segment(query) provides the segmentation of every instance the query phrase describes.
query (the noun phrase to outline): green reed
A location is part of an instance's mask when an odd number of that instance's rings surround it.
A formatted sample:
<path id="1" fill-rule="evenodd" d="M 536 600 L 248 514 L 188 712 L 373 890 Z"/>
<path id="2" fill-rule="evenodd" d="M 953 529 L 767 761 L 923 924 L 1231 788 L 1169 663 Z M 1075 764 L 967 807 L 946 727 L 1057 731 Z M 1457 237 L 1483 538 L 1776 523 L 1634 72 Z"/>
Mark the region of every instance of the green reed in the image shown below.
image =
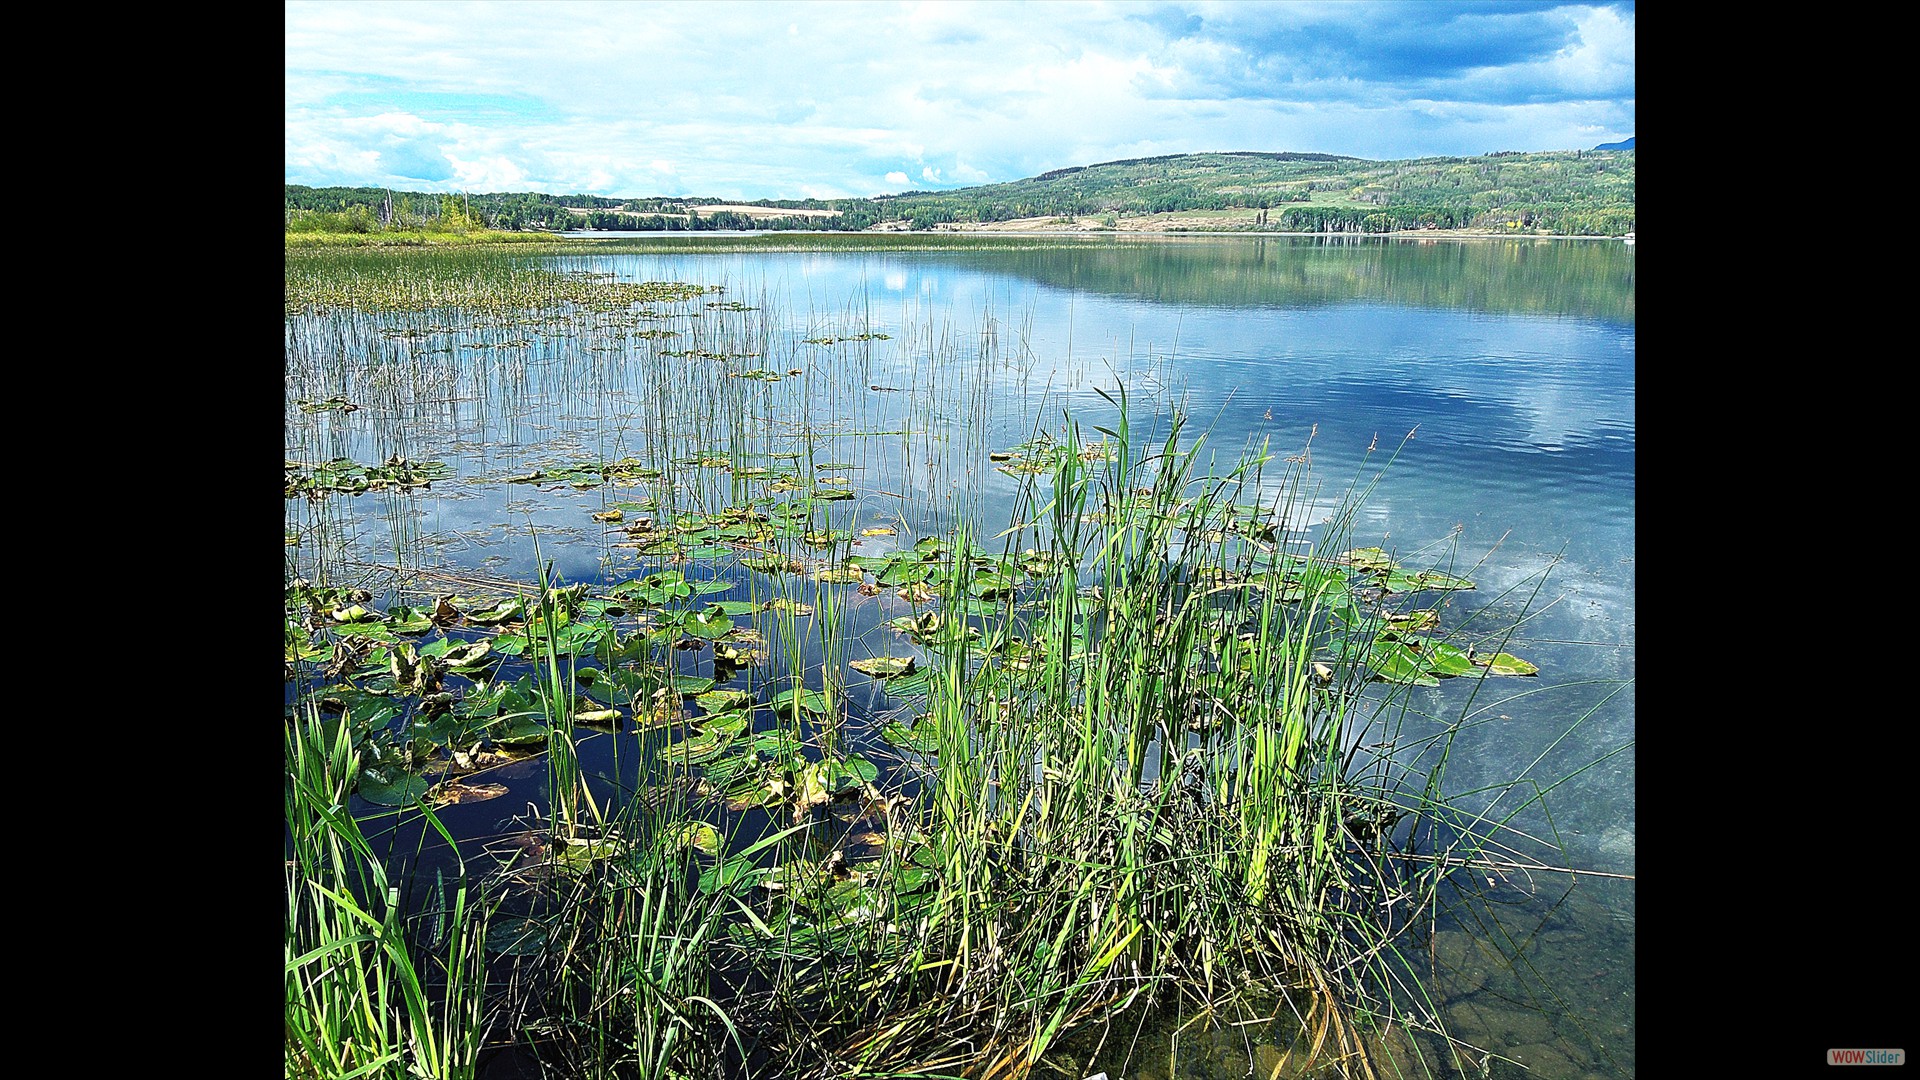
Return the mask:
<path id="1" fill-rule="evenodd" d="M 502 880 L 539 924 L 543 946 L 522 960 L 502 1009 L 523 1018 L 522 1037 L 577 1075 L 687 1075 L 750 1055 L 764 1074 L 803 1060 L 836 1076 L 949 1072 L 993 1079 L 1034 1071 L 1070 1033 L 1146 1001 L 1211 1005 L 1230 998 L 1248 978 L 1300 990 L 1302 1015 L 1314 1017 L 1330 1057 L 1356 1052 L 1353 1003 L 1385 977 L 1393 927 L 1379 913 L 1384 898 L 1406 910 L 1438 886 L 1438 875 L 1412 888 L 1392 884 L 1380 850 L 1357 850 L 1349 821 L 1408 810 L 1438 815 L 1444 806 L 1436 774 L 1409 801 L 1406 782 L 1357 748 L 1387 708 L 1367 697 L 1353 646 L 1370 626 L 1338 559 L 1366 485 L 1346 491 L 1343 508 L 1311 545 L 1291 525 L 1311 502 L 1303 469 L 1268 478 L 1275 459 L 1263 446 L 1218 469 L 1177 411 L 1162 432 L 1140 432 L 1123 392 L 1111 426 L 1087 431 L 1069 416 L 1049 469 L 1030 478 L 1016 501 L 1012 529 L 983 539 L 971 523 L 978 506 L 959 507 L 932 585 L 938 600 L 913 604 L 975 633 L 938 636 L 921 648 L 928 684 L 913 704 L 934 736 L 932 749 L 870 789 L 842 793 L 881 834 L 880 855 L 855 864 L 855 845 L 804 802 L 726 810 L 708 772 L 642 735 L 643 773 L 603 807 L 588 788 L 574 737 L 577 673 L 560 633 L 571 616 L 537 544 L 527 636 L 539 706 L 545 719 L 549 843 L 544 860 L 513 868 Z M 873 437 L 841 438 L 845 412 L 865 432 L 882 413 L 864 390 L 871 340 L 768 358 L 765 311 L 715 315 L 678 338 L 628 341 L 614 364 L 571 353 L 534 377 L 507 361 L 489 360 L 516 394 L 550 376 L 586 393 L 627 366 L 642 374 L 630 446 L 602 446 L 603 459 L 634 451 L 650 470 L 662 526 L 683 514 L 796 506 L 775 537 L 752 545 L 793 565 L 845 566 L 865 503 L 805 499 L 832 461 L 871 455 Z M 762 730 L 772 725 L 805 760 L 754 762 L 790 785 L 855 747 L 860 725 L 846 690 L 858 601 L 847 585 L 777 571 L 768 589 L 781 604 L 769 635 L 777 676 L 746 667 Z M 525 273 L 506 259 L 475 268 L 452 259 L 417 277 L 301 287 L 320 306 L 343 295 L 375 310 L 461 304 L 498 286 L 492 309 L 572 304 L 570 317 L 622 294 L 588 278 Z M 970 417 L 966 439 L 982 439 L 987 357 L 969 369 L 948 330 L 929 325 L 911 344 L 927 383 L 906 389 L 903 455 L 926 458 L 928 490 L 942 490 L 955 447 L 934 445 L 942 418 Z M 741 466 L 789 453 L 802 490 L 788 504 L 755 493 Z M 606 655 L 665 686 L 676 668 L 670 642 Z M 824 709 L 770 708 L 766 688 L 822 687 Z M 803 376 L 781 385 L 730 377 L 745 361 Z M 348 1030 L 317 1045 L 394 1046 Z M 310 372 L 313 387 L 337 393 L 338 372 Z M 713 830 L 714 852 L 687 844 L 688 831 Z M 813 622 L 803 630 L 793 604 L 810 600 Z M 869 317 L 850 308 L 841 321 L 857 329 Z M 703 462 L 722 449 L 726 476 Z"/>
<path id="2" fill-rule="evenodd" d="M 286 732 L 288 845 L 285 938 L 285 1074 L 290 1077 L 472 1077 L 486 1030 L 486 975 L 481 944 L 487 931 L 488 905 L 478 900 L 461 861 L 449 897 L 442 896 L 434 934 L 422 934 L 409 924 L 402 909 L 406 883 L 393 881 L 346 804 L 360 762 L 347 721 L 328 722 L 314 709 L 288 720 Z M 423 809 L 424 821 L 453 847 L 454 842 L 436 816 Z"/>

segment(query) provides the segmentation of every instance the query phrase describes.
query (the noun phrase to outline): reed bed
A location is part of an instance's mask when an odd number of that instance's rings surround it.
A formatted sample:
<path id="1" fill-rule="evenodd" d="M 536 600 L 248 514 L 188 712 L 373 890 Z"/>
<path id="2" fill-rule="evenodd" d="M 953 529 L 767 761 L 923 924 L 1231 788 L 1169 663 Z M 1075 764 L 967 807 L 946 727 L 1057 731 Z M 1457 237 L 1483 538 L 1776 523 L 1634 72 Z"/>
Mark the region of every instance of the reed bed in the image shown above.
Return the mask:
<path id="1" fill-rule="evenodd" d="M 1407 864 L 1396 847 L 1413 822 L 1445 814 L 1437 777 L 1382 765 L 1402 701 L 1376 682 L 1380 577 L 1348 549 L 1365 478 L 1340 493 L 1332 520 L 1306 521 L 1326 501 L 1303 462 L 1254 445 L 1219 455 L 1181 410 L 1107 393 L 1099 427 L 1071 415 L 996 458 L 1020 480 L 983 532 L 984 483 L 947 507 L 908 494 L 952 489 L 987 452 L 984 370 L 1018 363 L 983 331 L 977 363 L 960 363 L 951 329 L 928 322 L 891 339 L 863 308 L 791 320 L 770 297 L 720 288 L 612 281 L 585 267 L 466 252 L 410 261 L 288 257 L 289 550 L 287 1075 L 473 1075 L 483 1053 L 513 1049 L 569 1076 L 961 1076 L 995 1080 L 1074 1068 L 1077 1034 L 1149 1009 L 1221 1010 L 1258 987 L 1294 1015 L 1295 1057 L 1356 1076 L 1378 1072 L 1370 1030 L 1411 1014 L 1398 934 L 1432 904 L 1449 866 L 1472 861 L 1498 823 L 1455 819 L 1446 860 Z M 524 574 L 436 564 L 416 527 L 370 544 L 342 507 L 344 478 L 383 489 L 389 522 L 405 521 L 425 485 L 526 486 Z M 461 855 L 457 880 L 417 918 L 355 819 L 372 801 L 419 820 Z M 454 836 L 431 808 L 532 755 L 544 763 L 539 801 L 490 836 Z M 495 462 L 459 406 L 499 400 L 518 424 L 584 431 L 573 460 Z M 591 578 L 568 582 L 542 554 L 584 491 L 604 541 Z M 422 481 L 438 440 L 475 443 L 454 480 Z M 374 445 L 386 468 L 325 471 Z M 861 486 L 866 471 L 899 473 L 895 491 Z M 614 747 L 592 760 L 582 732 Z"/>

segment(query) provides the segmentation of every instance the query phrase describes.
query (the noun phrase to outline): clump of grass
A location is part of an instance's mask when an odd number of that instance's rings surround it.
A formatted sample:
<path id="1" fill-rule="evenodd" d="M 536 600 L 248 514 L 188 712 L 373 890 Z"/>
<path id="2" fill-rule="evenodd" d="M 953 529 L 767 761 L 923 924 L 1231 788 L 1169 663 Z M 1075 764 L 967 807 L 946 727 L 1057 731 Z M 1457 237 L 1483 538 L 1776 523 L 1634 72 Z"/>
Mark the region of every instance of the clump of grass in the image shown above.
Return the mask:
<path id="1" fill-rule="evenodd" d="M 437 932 L 423 936 L 406 920 L 402 892 L 346 807 L 359 763 L 347 722 L 327 723 L 313 710 L 288 722 L 286 805 L 288 833 L 285 981 L 285 1072 L 288 1077 L 415 1076 L 445 1078 L 472 1077 L 486 1029 L 484 952 L 487 912 L 472 893 L 463 865 L 437 914 Z M 423 810 L 427 823 L 452 845 L 453 840 L 432 812 Z"/>
<path id="2" fill-rule="evenodd" d="M 717 849 L 718 835 L 695 815 L 684 798 L 685 785 L 667 782 L 631 799 L 587 841 L 577 838 L 552 844 L 544 861 L 514 867 L 517 886 L 528 892 L 526 920 L 540 947 L 518 961 L 505 1009 L 517 1017 L 523 1038 L 539 1048 L 541 1059 L 570 1076 L 662 1078 L 713 1074 L 725 1060 L 742 1060 L 745 1047 L 728 1011 L 716 1000 L 714 954 L 733 902 L 725 893 L 700 887 L 698 853 Z"/>
<path id="3" fill-rule="evenodd" d="M 1001 555 L 976 550 L 964 528 L 950 542 L 936 590 L 944 613 L 978 632 L 930 637 L 919 778 L 897 814 L 889 801 L 887 851 L 822 886 L 842 893 L 838 904 L 769 899 L 754 925 L 787 925 L 787 933 L 736 938 L 748 965 L 760 965 L 784 1013 L 807 1020 L 764 1036 L 793 1056 L 809 1055 L 845 1072 L 942 1069 L 993 1077 L 1026 1075 L 1072 1030 L 1158 996 L 1214 1004 L 1254 979 L 1297 990 L 1323 1056 L 1359 1054 L 1358 1032 L 1345 1010 L 1357 961 L 1385 942 L 1372 917 L 1381 884 L 1350 840 L 1345 821 L 1390 794 L 1365 787 L 1345 757 L 1360 724 L 1357 664 L 1339 636 L 1356 611 L 1334 552 L 1346 533 L 1342 515 L 1306 557 L 1284 558 L 1271 520 L 1288 521 L 1299 490 L 1288 486 L 1262 516 L 1236 501 L 1259 487 L 1268 455 L 1256 452 L 1220 476 L 1201 471 L 1178 418 L 1157 448 L 1140 457 L 1121 401 L 1119 423 L 1094 450 L 1071 424 L 1052 461 L 1050 493 L 1031 488 Z"/>
<path id="4" fill-rule="evenodd" d="M 845 754 L 868 749 L 845 681 L 865 570 L 852 562 L 855 500 L 828 498 L 813 447 L 842 433 L 811 422 L 812 390 L 726 377 L 723 356 L 825 380 L 859 355 L 801 370 L 799 343 L 773 361 L 765 322 L 710 304 L 669 355 L 651 336 L 617 355 L 651 373 L 643 461 L 547 473 L 575 485 L 651 480 L 644 558 L 670 560 L 682 595 L 688 566 L 729 537 L 777 563 L 773 676 L 753 672 L 731 728 L 644 736 L 640 780 L 603 804 L 589 788 L 573 732 L 582 677 L 562 636 L 574 616 L 535 544 L 538 598 L 519 607 L 528 706 L 544 719 L 547 783 L 540 857 L 500 879 L 537 947 L 497 959 L 514 970 L 499 1004 L 521 1039 L 567 1075 L 695 1075 L 729 1067 L 760 1075 L 802 1067 L 834 1076 L 931 1071 L 999 1078 L 1026 1074 L 1058 1053 L 1069 1033 L 1147 1001 L 1216 1006 L 1252 979 L 1291 991 L 1315 1055 L 1358 1054 L 1352 1010 L 1393 939 L 1382 904 L 1417 905 L 1439 878 L 1396 884 L 1376 823 L 1407 811 L 1394 777 L 1356 750 L 1381 703 L 1361 692 L 1375 625 L 1341 551 L 1359 489 L 1310 545 L 1293 523 L 1309 500 L 1292 473 L 1269 492 L 1264 447 L 1217 473 L 1181 417 L 1154 439 L 1131 428 L 1123 396 L 1114 427 L 1033 441 L 1011 527 L 982 550 L 967 526 L 930 545 L 910 584 L 920 635 L 910 761 L 882 780 L 857 772 Z M 311 755 L 288 770 L 316 794 L 288 810 L 295 843 L 341 854 L 302 865 L 369 867 L 359 888 L 289 886 L 289 1069 L 383 1071 L 421 1057 L 424 1071 L 464 1069 L 484 1025 L 470 995 L 456 1012 L 422 1012 L 464 1026 L 424 1042 L 404 991 L 417 951 L 395 953 L 382 935 L 397 909 L 378 861 L 347 837 L 338 767 Z M 593 310 L 691 302 L 699 287 L 620 286 L 481 254 L 409 256 L 403 272 L 352 273 L 354 254 L 288 257 L 288 305 L 346 317 L 465 308 Z M 694 612 L 660 600 L 646 632 L 618 642 L 609 621 L 594 657 L 639 720 L 642 700 L 683 705 L 675 685 L 677 632 Z M 735 534 L 715 506 L 747 497 L 763 527 Z M 766 437 L 792 428 L 808 453 L 767 454 Z M 928 416 L 953 404 L 938 391 L 908 391 Z M 792 477 L 747 479 L 746 465 L 763 461 Z M 804 559 L 853 579 L 795 576 Z M 597 362 L 573 358 L 568 377 L 598 377 Z M 1438 815 L 1437 783 L 1411 805 Z M 852 392 L 850 412 L 887 399 Z M 289 663 L 308 654 L 289 628 Z M 858 817 L 843 830 L 828 822 L 834 810 Z M 678 757 L 657 743 L 685 735 Z"/>

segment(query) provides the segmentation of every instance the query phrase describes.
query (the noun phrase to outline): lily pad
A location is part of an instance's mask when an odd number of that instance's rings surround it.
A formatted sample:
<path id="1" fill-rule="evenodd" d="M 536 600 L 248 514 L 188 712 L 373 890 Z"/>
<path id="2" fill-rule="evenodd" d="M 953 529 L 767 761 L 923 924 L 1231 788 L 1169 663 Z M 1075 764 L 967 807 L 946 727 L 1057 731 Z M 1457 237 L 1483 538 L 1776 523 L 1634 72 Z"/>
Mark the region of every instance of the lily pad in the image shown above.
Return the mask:
<path id="1" fill-rule="evenodd" d="M 368 802 L 386 806 L 411 806 L 426 798 L 432 786 L 424 777 L 392 767 L 370 767 L 362 769 L 358 785 L 358 794 Z"/>
<path id="2" fill-rule="evenodd" d="M 434 807 L 487 801 L 507 794 L 509 790 L 505 785 L 490 783 L 467 784 L 456 780 L 442 783 L 432 789 L 429 800 Z"/>
<path id="3" fill-rule="evenodd" d="M 689 613 L 680 626 L 683 631 L 693 636 L 708 640 L 714 640 L 725 636 L 734 629 L 734 624 L 730 616 L 717 605 L 712 605 L 705 609 L 697 612 Z"/>
<path id="4" fill-rule="evenodd" d="M 1399 642 L 1381 641 L 1375 643 L 1367 656 L 1367 663 L 1379 678 L 1385 681 L 1431 687 L 1439 685 L 1438 679 L 1428 672 L 1420 656 L 1409 647 Z"/>
<path id="5" fill-rule="evenodd" d="M 670 826 L 662 838 L 672 847 L 690 847 L 710 857 L 718 857 L 721 849 L 721 840 L 718 830 L 708 822 L 690 821 Z"/>
<path id="6" fill-rule="evenodd" d="M 575 837 L 559 839 L 555 844 L 554 853 L 556 860 L 562 865 L 571 869 L 582 870 L 589 868 L 593 863 L 618 856 L 626 849 L 621 841 L 609 838 L 593 839 Z"/>
<path id="7" fill-rule="evenodd" d="M 881 738 L 892 745 L 923 755 L 930 755 L 936 753 L 939 743 L 937 728 L 929 717 L 920 717 L 911 728 L 896 722 L 885 725 L 881 732 Z"/>
<path id="8" fill-rule="evenodd" d="M 1476 669 L 1465 649 L 1443 642 L 1435 642 L 1422 639 L 1415 643 L 1422 664 L 1428 673 L 1442 677 L 1457 677 L 1473 674 Z"/>
<path id="9" fill-rule="evenodd" d="M 746 709 L 752 704 L 752 696 L 748 691 L 738 690 L 713 689 L 696 695 L 693 701 L 710 715 Z"/>
<path id="10" fill-rule="evenodd" d="M 666 747 L 664 751 L 669 761 L 690 764 L 701 764 L 719 757 L 733 740 L 730 734 L 715 730 L 710 730 L 697 733 Z"/>
<path id="11" fill-rule="evenodd" d="M 851 661 L 850 666 L 855 670 L 874 678 L 887 678 L 908 673 L 915 668 L 915 658 L 910 657 L 878 657 Z"/>
<path id="12" fill-rule="evenodd" d="M 1482 656 L 1475 656 L 1473 663 L 1485 667 L 1490 674 L 1502 676 L 1536 676 L 1539 670 L 1537 666 L 1529 662 L 1503 652 Z"/>
<path id="13" fill-rule="evenodd" d="M 548 741 L 550 728 L 536 713 L 519 713 L 503 717 L 485 730 L 486 736 L 498 744 L 510 746 L 535 744 Z"/>
<path id="14" fill-rule="evenodd" d="M 592 727 L 608 727 L 618 730 L 623 713 L 615 708 L 576 711 L 573 718 L 576 724 Z"/>
<path id="15" fill-rule="evenodd" d="M 1342 557 L 1342 562 L 1362 570 L 1375 571 L 1391 571 L 1397 566 L 1390 555 L 1378 546 L 1359 549 L 1348 550 Z"/>
<path id="16" fill-rule="evenodd" d="M 918 694 L 923 694 L 927 691 L 932 675 L 931 669 L 917 668 L 909 672 L 886 680 L 884 684 L 887 693 L 895 697 L 905 697 Z"/>
<path id="17" fill-rule="evenodd" d="M 806 712 L 818 716 L 825 716 L 829 711 L 828 699 L 818 691 L 801 688 L 790 688 L 774 695 L 770 703 L 778 714 L 788 715 L 797 710 Z"/>
<path id="18" fill-rule="evenodd" d="M 1476 587 L 1471 580 L 1430 570 L 1412 573 L 1396 569 L 1390 572 L 1383 581 L 1384 587 L 1390 592 L 1408 592 L 1428 590 L 1447 591 L 1472 590 Z"/>

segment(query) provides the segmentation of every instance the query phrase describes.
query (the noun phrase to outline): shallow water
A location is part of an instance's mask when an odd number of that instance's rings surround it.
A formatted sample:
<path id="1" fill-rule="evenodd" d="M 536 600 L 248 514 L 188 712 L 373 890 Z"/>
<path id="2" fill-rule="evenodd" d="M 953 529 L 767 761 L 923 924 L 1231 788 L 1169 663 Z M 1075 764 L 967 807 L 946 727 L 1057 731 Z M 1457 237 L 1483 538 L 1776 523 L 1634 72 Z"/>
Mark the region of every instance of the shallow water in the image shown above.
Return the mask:
<path id="1" fill-rule="evenodd" d="M 1372 484 L 1350 539 L 1475 579 L 1477 590 L 1452 596 L 1448 620 L 1516 626 L 1505 649 L 1540 665 L 1538 678 L 1446 683 L 1408 698 L 1405 737 L 1469 716 L 1447 759 L 1447 785 L 1518 829 L 1511 861 L 1614 875 L 1577 877 L 1555 870 L 1476 870 L 1477 893 L 1413 939 L 1430 961 L 1431 989 L 1470 1067 L 1553 1078 L 1633 1074 L 1635 337 L 1632 246 L 1573 242 L 1402 243 L 1230 238 L 940 252 L 564 256 L 562 265 L 631 281 L 686 281 L 726 287 L 691 315 L 642 327 L 581 315 L 563 327 L 344 316 L 288 320 L 288 454 L 447 460 L 457 477 L 425 491 L 289 506 L 289 530 L 324 530 L 350 561 L 457 579 L 533 580 L 537 554 L 569 582 L 632 575 L 640 562 L 590 516 L 615 498 L 606 491 L 506 484 L 503 478 L 560 461 L 679 454 L 702 441 L 726 452 L 803 447 L 861 492 L 843 514 L 850 526 L 895 525 L 899 538 L 864 540 L 866 554 L 971 520 L 989 537 L 1005 525 L 1018 483 L 986 458 L 1072 417 L 1087 431 L 1116 424 L 1122 389 L 1135 430 L 1164 432 L 1172 409 L 1183 409 L 1226 467 L 1251 443 L 1310 460 L 1317 508 L 1335 506 L 1353 483 Z M 1084 1063 L 1115 1076 L 1241 1076 L 1261 1045 L 1246 1024 L 1221 1035 L 1200 1023 L 1184 1053 L 1113 1060 L 1111 1045 Z M 727 372 L 751 365 L 778 374 L 734 413 L 700 413 Z M 665 479 L 684 499 L 726 504 L 726 478 L 691 466 Z M 363 405 L 356 413 L 301 414 L 292 403 L 341 393 Z M 853 638 L 892 614 L 883 599 L 848 610 Z M 1453 1056 L 1427 1042 L 1438 1075 L 1457 1071 Z M 462 807 L 477 827 L 504 812 Z M 1180 1044 L 1159 1027 L 1144 1044 Z M 1475 951 L 1487 940 L 1505 943 L 1502 956 Z M 734 360 L 662 355 L 705 350 Z"/>

